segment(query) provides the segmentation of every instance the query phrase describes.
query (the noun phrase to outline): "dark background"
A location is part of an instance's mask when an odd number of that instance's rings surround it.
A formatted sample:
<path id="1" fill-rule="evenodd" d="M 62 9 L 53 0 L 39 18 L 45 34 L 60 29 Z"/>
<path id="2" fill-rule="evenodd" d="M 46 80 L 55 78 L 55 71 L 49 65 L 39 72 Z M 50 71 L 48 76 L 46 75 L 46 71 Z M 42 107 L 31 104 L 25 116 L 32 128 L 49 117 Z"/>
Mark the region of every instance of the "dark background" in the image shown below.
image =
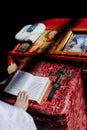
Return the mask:
<path id="1" fill-rule="evenodd" d="M 0 80 L 2 80 L 8 76 L 7 72 L 7 68 L 8 62 L 7 64 L 8 58 L 8 54 L 9 50 L 11 50 L 15 45 L 17 41 L 16 41 L 14 37 L 17 32 L 24 26 L 28 24 L 32 24 L 46 19 L 55 18 L 68 18 L 66 17 L 77 18 L 86 17 L 87 8 L 83 5 L 84 4 L 79 2 L 77 6 L 75 2 L 70 1 L 70 3 L 66 1 L 46 1 L 19 1 L 19 3 L 15 1 L 9 2 L 7 0 L 7 3 L 3 1 L 3 2 L 0 6 L 1 7 L 0 10 Z"/>

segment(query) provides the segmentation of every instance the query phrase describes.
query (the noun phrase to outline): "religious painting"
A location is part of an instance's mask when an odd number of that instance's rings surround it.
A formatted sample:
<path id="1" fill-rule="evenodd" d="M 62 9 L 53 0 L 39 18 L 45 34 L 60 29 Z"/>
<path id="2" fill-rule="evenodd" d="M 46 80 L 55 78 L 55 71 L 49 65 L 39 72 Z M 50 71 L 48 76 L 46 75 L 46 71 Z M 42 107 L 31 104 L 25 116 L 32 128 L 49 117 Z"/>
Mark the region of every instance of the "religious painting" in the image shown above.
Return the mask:
<path id="1" fill-rule="evenodd" d="M 57 47 L 57 48 L 54 53 L 57 54 L 73 55 L 82 56 L 87 56 L 87 29 L 70 29 L 66 34 L 61 41 L 61 42 Z"/>
<path id="2" fill-rule="evenodd" d="M 57 35 L 59 35 L 59 32 L 56 30 L 45 30 L 43 34 L 33 43 L 29 50 L 29 52 L 43 53 L 47 53 L 54 44 L 55 43 L 57 39 Z"/>

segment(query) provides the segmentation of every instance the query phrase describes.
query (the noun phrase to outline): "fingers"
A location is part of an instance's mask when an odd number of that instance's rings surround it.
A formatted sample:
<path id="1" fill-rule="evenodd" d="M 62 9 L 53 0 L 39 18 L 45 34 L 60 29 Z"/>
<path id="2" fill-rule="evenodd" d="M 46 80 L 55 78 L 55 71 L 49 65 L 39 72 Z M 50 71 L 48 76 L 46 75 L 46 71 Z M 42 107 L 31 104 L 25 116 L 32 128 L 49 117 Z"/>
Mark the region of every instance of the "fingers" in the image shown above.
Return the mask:
<path id="1" fill-rule="evenodd" d="M 18 97 L 17 98 L 24 101 L 27 101 L 29 98 L 26 91 L 21 91 L 18 93 Z"/>
<path id="2" fill-rule="evenodd" d="M 14 104 L 15 106 L 23 109 L 26 111 L 28 107 L 29 102 L 29 98 L 27 94 L 28 93 L 24 91 L 20 91 L 18 94 L 17 98 Z"/>

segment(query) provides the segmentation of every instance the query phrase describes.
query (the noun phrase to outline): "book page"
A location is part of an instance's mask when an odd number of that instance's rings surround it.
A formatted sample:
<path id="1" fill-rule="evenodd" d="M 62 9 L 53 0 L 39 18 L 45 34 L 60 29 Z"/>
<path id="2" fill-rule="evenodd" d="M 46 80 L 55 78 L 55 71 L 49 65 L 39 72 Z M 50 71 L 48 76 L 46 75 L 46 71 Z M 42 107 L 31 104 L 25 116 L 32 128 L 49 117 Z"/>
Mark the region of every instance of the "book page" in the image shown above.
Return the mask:
<path id="1" fill-rule="evenodd" d="M 26 90 L 32 80 L 33 76 L 32 74 L 19 70 L 18 70 L 13 77 L 7 86 L 4 91 L 14 95 L 17 95 L 19 91 L 24 90 Z"/>
<path id="2" fill-rule="evenodd" d="M 46 88 L 48 87 L 49 79 L 48 77 L 43 77 L 35 76 L 34 75 L 33 80 L 31 83 L 29 88 L 28 86 L 28 89 L 29 99 L 34 100 L 36 100 L 38 102 L 40 99 L 41 101 L 41 98 Z"/>

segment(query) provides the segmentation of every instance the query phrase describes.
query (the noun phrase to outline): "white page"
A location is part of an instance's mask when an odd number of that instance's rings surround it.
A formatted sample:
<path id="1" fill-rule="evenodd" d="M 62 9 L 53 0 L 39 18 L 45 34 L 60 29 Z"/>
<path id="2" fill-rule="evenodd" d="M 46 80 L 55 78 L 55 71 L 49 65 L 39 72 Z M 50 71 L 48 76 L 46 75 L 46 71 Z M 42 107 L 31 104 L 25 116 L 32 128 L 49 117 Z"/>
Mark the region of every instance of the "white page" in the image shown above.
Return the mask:
<path id="1" fill-rule="evenodd" d="M 11 81 L 10 82 L 7 86 L 4 91 L 5 91 L 14 95 L 17 95 L 20 90 L 27 90 L 27 88 L 32 80 L 33 76 L 33 75 L 27 72 L 26 72 L 19 70 L 15 73 L 15 74 Z"/>
<path id="2" fill-rule="evenodd" d="M 37 101 L 39 100 L 43 92 L 45 87 L 47 87 L 48 81 L 49 83 L 49 78 L 45 77 L 34 76 L 33 78 L 33 82 L 31 82 L 30 87 L 28 89 L 29 99 L 33 99 Z"/>

